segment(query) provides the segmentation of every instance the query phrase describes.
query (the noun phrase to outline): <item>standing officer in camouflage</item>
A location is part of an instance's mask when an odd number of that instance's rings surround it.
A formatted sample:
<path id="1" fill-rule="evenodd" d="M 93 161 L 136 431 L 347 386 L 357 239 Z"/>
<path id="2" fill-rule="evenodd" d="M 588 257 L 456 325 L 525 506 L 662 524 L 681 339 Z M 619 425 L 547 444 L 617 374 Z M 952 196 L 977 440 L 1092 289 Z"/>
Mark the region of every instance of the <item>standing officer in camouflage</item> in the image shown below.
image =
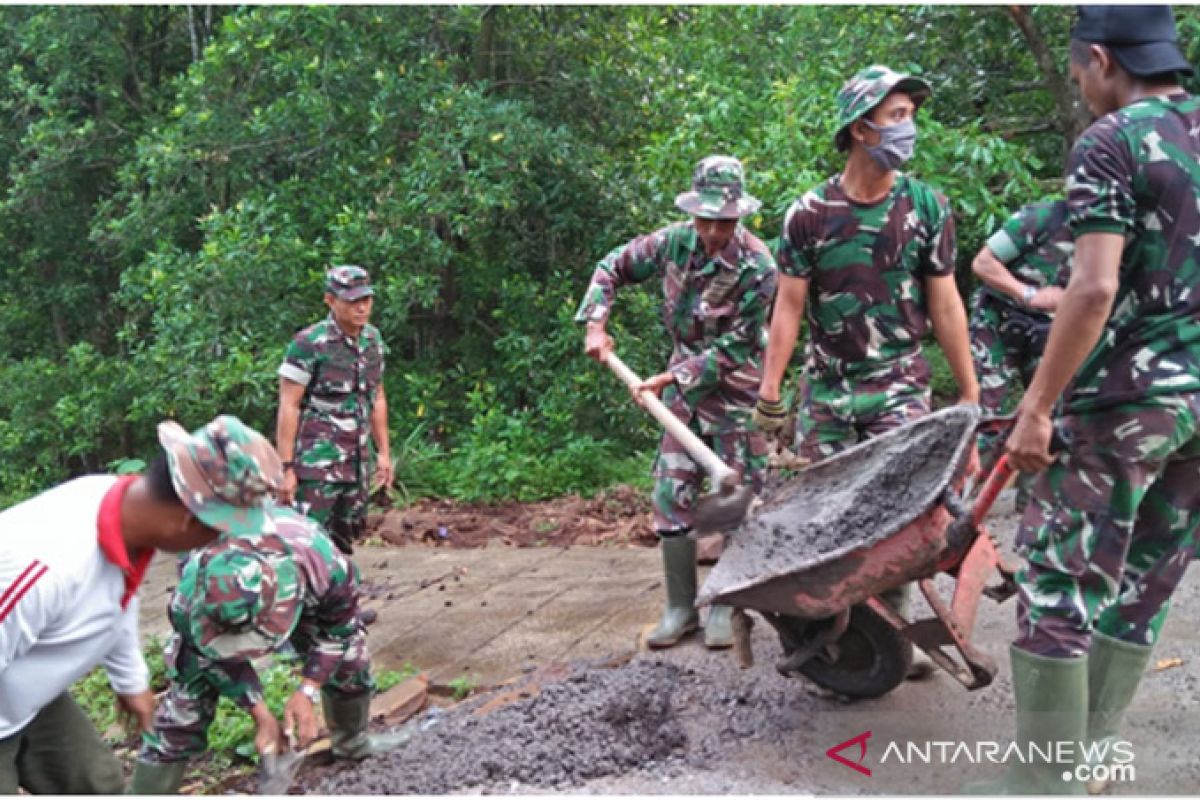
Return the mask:
<path id="1" fill-rule="evenodd" d="M 663 319 L 674 345 L 667 370 L 644 381 L 641 388 L 653 391 L 712 448 L 727 465 L 740 471 L 746 484 L 760 490 L 767 459 L 764 437 L 749 428 L 760 373 L 765 319 L 775 286 L 775 265 L 767 247 L 740 224 L 740 218 L 757 210 L 761 202 L 744 192 L 742 163 L 728 156 L 709 156 L 696 165 L 691 191 L 678 195 L 675 205 L 693 217 L 635 239 L 611 252 L 598 264 L 576 318 L 588 324 L 584 350 L 602 364 L 614 345 L 604 328 L 619 287 L 662 275 L 664 296 Z M 654 523 L 662 542 L 667 604 L 662 619 L 647 639 L 650 647 L 670 647 L 700 625 L 696 611 L 696 543 L 686 535 L 693 525 L 692 508 L 706 474 L 673 438 L 663 434 L 654 468 Z M 729 607 L 712 607 L 705 625 L 705 645 L 716 648 L 733 645 Z"/>
<path id="2" fill-rule="evenodd" d="M 277 419 L 277 446 L 285 468 L 285 484 L 280 498 L 323 525 L 343 552 L 352 553 L 353 543 L 364 536 L 371 477 L 369 439 L 375 444 L 375 485 L 391 486 L 393 479 L 387 422 L 387 407 L 383 384 L 384 346 L 378 329 L 369 323 L 374 293 L 367 271 L 358 266 L 337 266 L 327 273 L 324 300 L 331 312 L 325 320 L 299 331 L 290 342 L 280 369 L 280 401 Z"/>
<path id="3" fill-rule="evenodd" d="M 1040 360 L 1054 311 L 1068 281 L 1074 244 L 1067 220 L 1067 208 L 1065 200 L 1051 200 L 1026 205 L 990 237 L 973 261 L 973 271 L 983 284 L 975 295 L 969 326 L 974 365 L 980 385 L 980 406 L 988 414 L 1001 414 L 1012 387 L 1028 386 Z M 997 436 L 980 435 L 980 451 L 990 455 Z"/>
<path id="4" fill-rule="evenodd" d="M 359 759 L 403 745 L 408 735 L 368 736 L 369 706 L 373 684 L 364 629 L 359 620 L 357 570 L 317 524 L 291 509 L 272 505 L 261 518 L 230 528 L 220 542 L 193 553 L 185 565 L 167 611 L 174 633 L 166 649 L 171 685 L 155 716 L 153 733 L 144 736 L 130 791 L 136 794 L 168 794 L 177 791 L 189 759 L 206 751 L 208 730 L 222 695 L 250 714 L 257 728 L 255 745 L 260 753 L 284 753 L 294 728 L 297 747 L 306 747 L 317 735 L 314 705 L 320 697 L 335 758 Z M 286 703 L 282 728 L 264 701 L 263 686 L 250 660 L 275 650 L 288 640 L 304 660 L 301 685 Z"/>
<path id="5" fill-rule="evenodd" d="M 1057 311 L 1041 365 L 1023 399 L 1007 449 L 1015 465 L 1025 471 L 1042 471 L 1017 539 L 1028 564 L 1018 574 L 1018 636 L 1010 651 L 1017 711 L 1017 739 L 1111 743 L 1148 662 L 1173 593 L 1194 553 L 1200 517 L 1200 173 L 1200 100 L 1180 89 L 1177 75 L 1193 71 L 1178 47 L 1172 12 L 1167 6 L 1081 6 L 1071 39 L 1071 75 L 1098 120 L 1081 135 L 1070 156 L 1067 174 L 1068 220 L 1076 242 L 1073 272 Z M 1013 765 L 1001 785 L 979 787 L 990 793 L 1082 793 L 1082 785 L 1062 778 L 1077 762 Z M 1057 458 L 1049 454 L 1052 409 L 1069 384 L 1063 410 L 1069 449 Z"/>
<path id="6" fill-rule="evenodd" d="M 839 91 L 836 147 L 848 155 L 845 170 L 805 193 L 787 212 L 777 256 L 781 273 L 754 422 L 766 432 L 778 430 L 787 418 L 780 385 L 797 341 L 801 318 L 807 313 L 810 336 L 804 391 L 798 417 L 801 456 L 815 462 L 930 412 L 930 367 L 920 348 L 930 323 L 954 375 L 963 402 L 978 403 L 979 391 L 972 366 L 965 310 L 955 285 L 955 227 L 947 200 L 924 183 L 897 170 L 912 156 L 916 135 L 914 115 L 932 91 L 926 81 L 876 65 L 860 71 Z M 908 589 L 890 595 L 889 599 L 904 613 Z M 919 662 L 918 673 L 930 670 L 925 662 Z"/>

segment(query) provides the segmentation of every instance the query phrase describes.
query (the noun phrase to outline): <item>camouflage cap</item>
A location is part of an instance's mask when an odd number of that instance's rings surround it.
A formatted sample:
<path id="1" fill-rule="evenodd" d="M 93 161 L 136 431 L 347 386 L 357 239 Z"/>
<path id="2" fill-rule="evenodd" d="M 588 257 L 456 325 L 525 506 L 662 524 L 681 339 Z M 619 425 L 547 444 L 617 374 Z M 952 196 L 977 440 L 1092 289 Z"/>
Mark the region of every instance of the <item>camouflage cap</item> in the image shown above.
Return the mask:
<path id="1" fill-rule="evenodd" d="M 730 156 L 713 155 L 705 158 L 698 163 L 693 173 L 692 190 L 678 195 L 675 202 L 676 206 L 685 212 L 704 219 L 736 219 L 755 212 L 760 208 L 762 202 L 744 192 L 744 170 L 740 161 Z"/>
<path id="2" fill-rule="evenodd" d="M 202 523 L 225 534 L 237 535 L 258 534 L 275 530 L 267 509 L 283 482 L 282 463 L 269 441 L 234 416 L 221 415 L 190 435 L 175 421 L 164 421 L 158 425 L 158 438 L 165 451 L 173 484 L 180 499 Z"/>
<path id="3" fill-rule="evenodd" d="M 192 644 L 206 657 L 218 660 L 257 658 L 277 648 L 291 636 L 300 618 L 302 595 L 297 568 L 288 548 L 278 536 L 269 535 L 258 537 L 227 537 L 193 555 L 185 564 L 177 590 L 187 598 L 186 633 Z"/>
<path id="4" fill-rule="evenodd" d="M 351 265 L 333 266 L 327 273 L 325 287 L 326 292 L 342 300 L 351 301 L 374 295 L 374 289 L 371 284 L 369 273 L 362 267 Z"/>
<path id="5" fill-rule="evenodd" d="M 894 90 L 900 90 L 909 95 L 918 108 L 932 93 L 932 88 L 925 80 L 905 73 L 898 73 L 883 65 L 873 65 L 862 70 L 844 84 L 837 96 L 838 119 L 835 143 L 839 151 L 849 150 L 850 140 L 848 128 L 853 122 L 867 114 Z"/>

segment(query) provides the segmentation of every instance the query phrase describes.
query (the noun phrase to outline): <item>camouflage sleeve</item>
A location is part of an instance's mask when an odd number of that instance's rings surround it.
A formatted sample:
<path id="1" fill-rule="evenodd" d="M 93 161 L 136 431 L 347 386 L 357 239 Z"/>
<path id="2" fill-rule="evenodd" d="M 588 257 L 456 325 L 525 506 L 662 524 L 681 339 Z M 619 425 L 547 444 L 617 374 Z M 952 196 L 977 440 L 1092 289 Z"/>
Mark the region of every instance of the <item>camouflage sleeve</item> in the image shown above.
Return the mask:
<path id="1" fill-rule="evenodd" d="M 755 253 L 757 269 L 745 271 L 742 280 L 737 320 L 730 329 L 715 338 L 707 349 L 670 367 L 679 390 L 687 404 L 695 409 L 697 403 L 717 389 L 728 374 L 746 363 L 758 352 L 759 342 L 775 292 L 777 275 L 775 263 L 769 252 Z"/>
<path id="2" fill-rule="evenodd" d="M 343 662 L 359 657 L 360 651 L 365 652 L 365 637 L 362 633 L 359 618 L 357 573 L 353 565 L 347 564 L 342 568 L 331 569 L 331 583 L 320 599 L 317 607 L 312 646 L 307 655 L 303 670 L 303 676 L 324 685 Z"/>
<path id="3" fill-rule="evenodd" d="M 956 263 L 956 234 L 954 218 L 947 199 L 938 193 L 937 197 L 938 211 L 938 219 L 922 265 L 922 274 L 927 277 L 940 277 L 954 274 Z"/>
<path id="4" fill-rule="evenodd" d="M 575 318 L 575 322 L 605 321 L 610 314 L 616 290 L 626 284 L 644 281 L 658 272 L 662 264 L 662 257 L 668 237 L 668 229 L 663 229 L 650 234 L 638 237 L 610 252 L 597 266 Z"/>
<path id="5" fill-rule="evenodd" d="M 1136 212 L 1136 204 L 1131 183 L 1135 168 L 1133 154 L 1119 135 L 1112 117 L 1104 117 L 1080 136 L 1069 158 L 1066 185 L 1070 227 L 1074 236 L 1097 232 L 1123 233 L 1132 228 Z"/>
<path id="6" fill-rule="evenodd" d="M 306 387 L 316 373 L 316 350 L 313 345 L 303 333 L 298 333 L 289 343 L 285 351 L 284 359 L 278 370 L 278 376 Z"/>
<path id="7" fill-rule="evenodd" d="M 217 688 L 221 695 L 227 697 L 239 707 L 246 710 L 263 701 L 264 693 L 261 681 L 251 662 L 247 660 L 216 661 L 200 657 L 205 676 Z"/>
<path id="8" fill-rule="evenodd" d="M 811 243 L 814 239 L 814 226 L 817 221 L 815 210 L 810 206 L 811 192 L 792 204 L 786 213 L 776 255 L 779 271 L 790 277 L 807 279 L 811 275 L 813 264 Z"/>

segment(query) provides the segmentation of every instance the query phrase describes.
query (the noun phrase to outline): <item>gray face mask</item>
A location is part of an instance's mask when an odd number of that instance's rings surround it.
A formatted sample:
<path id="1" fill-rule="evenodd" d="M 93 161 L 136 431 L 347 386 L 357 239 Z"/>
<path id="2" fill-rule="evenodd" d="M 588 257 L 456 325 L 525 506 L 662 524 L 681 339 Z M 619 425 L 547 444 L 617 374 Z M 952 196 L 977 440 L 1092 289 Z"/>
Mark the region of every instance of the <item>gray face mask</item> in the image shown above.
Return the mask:
<path id="1" fill-rule="evenodd" d="M 876 145 L 863 145 L 869 156 L 882 168 L 889 171 L 898 169 L 912 157 L 917 134 L 915 124 L 912 119 L 886 127 L 880 127 L 863 118 L 864 125 L 880 134 L 880 142 Z"/>

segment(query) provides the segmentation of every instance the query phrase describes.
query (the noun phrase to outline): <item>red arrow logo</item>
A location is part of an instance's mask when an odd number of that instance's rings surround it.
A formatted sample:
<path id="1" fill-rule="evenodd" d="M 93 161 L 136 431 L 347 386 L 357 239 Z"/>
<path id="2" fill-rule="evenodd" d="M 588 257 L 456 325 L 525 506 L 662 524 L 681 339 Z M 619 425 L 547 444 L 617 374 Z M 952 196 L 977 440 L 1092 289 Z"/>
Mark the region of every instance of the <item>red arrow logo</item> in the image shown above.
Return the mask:
<path id="1" fill-rule="evenodd" d="M 871 769 L 862 765 L 867 753 L 867 740 L 873 735 L 869 730 L 854 737 L 836 745 L 825 752 L 827 756 L 841 764 L 868 776 L 872 775 Z M 858 761 L 851 761 L 844 757 L 840 752 L 857 743 L 860 749 Z"/>

